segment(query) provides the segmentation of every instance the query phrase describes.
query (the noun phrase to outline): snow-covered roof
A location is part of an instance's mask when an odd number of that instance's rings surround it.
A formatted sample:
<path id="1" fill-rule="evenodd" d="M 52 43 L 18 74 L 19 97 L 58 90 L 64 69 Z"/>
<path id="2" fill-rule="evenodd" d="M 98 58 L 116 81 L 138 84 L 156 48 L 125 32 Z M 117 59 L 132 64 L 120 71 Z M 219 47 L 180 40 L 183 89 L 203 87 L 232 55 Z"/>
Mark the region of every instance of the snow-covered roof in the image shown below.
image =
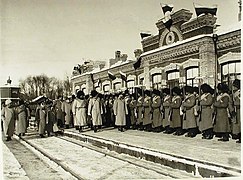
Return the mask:
<path id="1" fill-rule="evenodd" d="M 227 27 L 223 27 L 219 26 L 216 30 L 215 32 L 217 35 L 221 35 L 229 33 L 234 31 L 241 30 L 241 21 L 240 21 L 236 23 L 228 26 Z"/>

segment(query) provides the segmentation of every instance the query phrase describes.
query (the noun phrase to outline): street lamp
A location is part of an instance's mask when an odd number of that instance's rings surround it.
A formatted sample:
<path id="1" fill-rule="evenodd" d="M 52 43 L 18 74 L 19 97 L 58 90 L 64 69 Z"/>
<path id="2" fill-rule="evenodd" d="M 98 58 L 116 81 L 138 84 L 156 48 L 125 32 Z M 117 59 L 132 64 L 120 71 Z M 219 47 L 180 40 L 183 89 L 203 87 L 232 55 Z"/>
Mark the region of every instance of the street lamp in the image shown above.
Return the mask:
<path id="1" fill-rule="evenodd" d="M 217 75 L 218 71 L 218 62 L 217 47 L 218 35 L 217 34 L 213 34 L 212 39 L 213 39 L 215 54 L 215 90 L 218 83 L 218 79 Z"/>

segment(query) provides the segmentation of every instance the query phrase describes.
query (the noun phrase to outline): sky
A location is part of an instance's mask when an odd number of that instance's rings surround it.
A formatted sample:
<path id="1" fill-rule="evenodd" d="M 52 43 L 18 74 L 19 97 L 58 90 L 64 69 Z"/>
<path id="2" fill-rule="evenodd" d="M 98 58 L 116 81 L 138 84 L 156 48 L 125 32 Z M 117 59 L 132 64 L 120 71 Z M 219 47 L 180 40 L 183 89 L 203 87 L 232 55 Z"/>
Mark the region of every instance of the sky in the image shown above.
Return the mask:
<path id="1" fill-rule="evenodd" d="M 80 64 L 86 60 L 102 60 L 107 61 L 115 56 L 115 51 L 119 50 L 123 53 L 128 55 L 128 59 L 135 59 L 134 54 L 135 49 L 142 48 L 141 43 L 140 32 L 145 31 L 153 34 L 157 34 L 158 30 L 155 24 L 163 15 L 160 4 L 172 4 L 175 11 L 183 8 L 191 11 L 195 17 L 195 12 L 193 2 L 208 6 L 216 4 L 218 8 L 217 17 L 217 24 L 224 28 L 238 22 L 238 0 L 0 0 L 1 20 L 1 26 L 0 30 L 1 36 L 0 46 L 1 50 L 0 63 L 0 85 L 5 84 L 9 76 L 12 80 L 12 83 L 17 85 L 20 79 L 24 79 L 29 75 L 37 75 L 44 74 L 62 79 L 70 76 L 74 65 Z"/>

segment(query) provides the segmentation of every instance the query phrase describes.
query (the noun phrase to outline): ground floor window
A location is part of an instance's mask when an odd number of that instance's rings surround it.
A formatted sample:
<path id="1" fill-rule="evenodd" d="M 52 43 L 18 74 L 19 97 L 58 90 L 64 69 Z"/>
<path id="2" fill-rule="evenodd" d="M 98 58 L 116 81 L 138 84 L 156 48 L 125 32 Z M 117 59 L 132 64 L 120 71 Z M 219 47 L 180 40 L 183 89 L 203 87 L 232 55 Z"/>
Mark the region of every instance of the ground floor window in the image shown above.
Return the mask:
<path id="1" fill-rule="evenodd" d="M 197 67 L 191 67 L 187 69 L 186 70 L 186 85 L 191 86 L 198 86 L 199 81 L 195 78 L 199 76 L 199 68 Z"/>
<path id="2" fill-rule="evenodd" d="M 106 93 L 108 93 L 110 89 L 110 85 L 108 84 L 107 84 L 103 86 L 103 91 Z"/>
<path id="3" fill-rule="evenodd" d="M 139 85 L 143 85 L 144 83 L 144 78 L 140 78 L 139 81 Z"/>
<path id="4" fill-rule="evenodd" d="M 176 86 L 179 87 L 179 79 L 180 75 L 179 74 L 179 70 L 173 70 L 175 71 L 171 71 L 167 72 L 167 86 L 172 89 L 172 88 Z"/>
<path id="5" fill-rule="evenodd" d="M 155 73 L 157 74 L 153 74 L 152 77 L 152 84 L 153 88 L 158 89 L 162 88 L 161 87 L 161 83 L 162 77 L 161 73 Z"/>
<path id="6" fill-rule="evenodd" d="M 127 87 L 130 88 L 135 86 L 135 81 L 133 80 L 128 80 L 127 83 Z"/>
<path id="7" fill-rule="evenodd" d="M 114 83 L 114 90 L 120 90 L 122 86 L 121 83 L 122 82 L 116 82 L 118 83 Z"/>
<path id="8" fill-rule="evenodd" d="M 229 62 L 222 64 L 221 65 L 221 78 L 222 82 L 223 82 L 229 85 L 231 89 L 232 82 L 236 79 L 241 79 L 241 65 L 240 61 L 235 61 L 233 62 Z"/>

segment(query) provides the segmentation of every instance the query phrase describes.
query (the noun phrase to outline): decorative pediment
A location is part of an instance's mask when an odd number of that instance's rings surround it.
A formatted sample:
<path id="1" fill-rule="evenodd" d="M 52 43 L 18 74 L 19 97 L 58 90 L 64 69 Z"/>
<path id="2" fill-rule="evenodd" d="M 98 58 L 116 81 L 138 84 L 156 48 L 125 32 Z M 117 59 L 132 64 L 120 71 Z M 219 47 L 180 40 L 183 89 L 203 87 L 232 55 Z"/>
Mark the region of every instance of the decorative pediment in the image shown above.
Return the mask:
<path id="1" fill-rule="evenodd" d="M 190 67 L 197 66 L 199 66 L 199 59 L 190 59 L 186 61 L 181 64 L 184 69 L 186 69 Z"/>
<path id="2" fill-rule="evenodd" d="M 222 56 L 218 58 L 219 65 L 220 64 L 221 64 L 234 61 L 241 61 L 241 54 L 239 53 L 234 53 L 230 52 L 226 54 L 225 54 Z"/>
<path id="3" fill-rule="evenodd" d="M 178 70 L 179 70 L 179 69 L 181 65 L 182 64 L 176 63 L 170 63 L 169 65 L 164 67 L 165 72 L 169 71 Z"/>
<path id="4" fill-rule="evenodd" d="M 159 73 L 162 73 L 162 68 L 155 67 L 151 69 L 150 72 L 151 75 Z"/>

